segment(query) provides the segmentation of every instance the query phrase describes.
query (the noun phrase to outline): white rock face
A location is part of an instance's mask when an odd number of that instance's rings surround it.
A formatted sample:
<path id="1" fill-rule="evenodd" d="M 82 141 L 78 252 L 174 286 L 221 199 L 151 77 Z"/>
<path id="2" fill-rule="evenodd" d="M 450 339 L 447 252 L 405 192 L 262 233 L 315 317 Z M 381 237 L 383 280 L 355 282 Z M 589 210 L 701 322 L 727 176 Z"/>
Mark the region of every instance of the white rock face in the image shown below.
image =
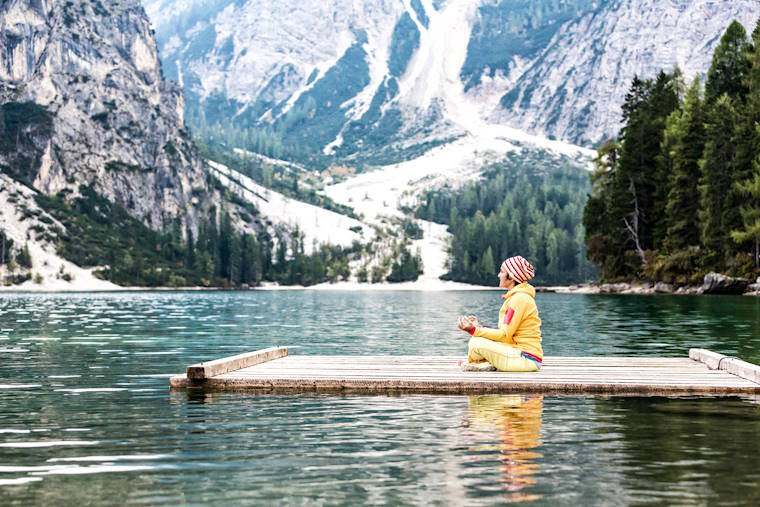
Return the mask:
<path id="1" fill-rule="evenodd" d="M 180 59 L 183 82 L 203 99 L 214 93 L 250 106 L 260 99 L 287 102 L 288 107 L 332 67 L 361 32 L 366 33 L 370 83 L 345 104 L 349 119 L 357 119 L 366 111 L 376 89 L 388 76 L 388 58 L 393 28 L 404 12 L 409 14 L 420 32 L 420 43 L 399 83 L 399 94 L 383 107 L 394 107 L 404 112 L 405 129 L 415 126 L 422 118 L 435 118 L 437 125 L 426 129 L 430 140 L 471 133 L 471 123 L 505 126 L 588 146 L 618 132 L 620 125 L 620 106 L 635 74 L 646 78 L 679 65 L 688 79 L 706 72 L 718 40 L 732 19 L 737 19 L 751 32 L 760 13 L 759 0 L 714 1 L 710 0 L 642 0 L 598 1 L 596 10 L 565 21 L 552 38 L 528 58 L 508 54 L 509 48 L 492 47 L 494 58 L 509 58 L 508 70 L 482 74 L 480 83 L 465 92 L 459 74 L 468 52 L 472 29 L 483 14 L 481 6 L 500 4 L 500 0 L 450 0 L 435 8 L 430 0 L 421 1 L 430 24 L 424 25 L 408 0 L 382 0 L 321 2 L 286 0 L 142 0 L 159 35 L 167 38 L 162 48 L 163 59 L 174 62 Z M 503 108 L 501 98 L 511 90 L 519 99 Z M 343 142 L 340 135 L 324 148 L 326 154 Z M 260 119 L 270 121 L 275 118 L 265 113 Z"/>
<path id="2" fill-rule="evenodd" d="M 194 72 L 201 77 L 198 93 L 204 98 L 214 92 L 222 92 L 228 97 L 247 103 L 253 103 L 265 89 L 271 80 L 286 67 L 293 66 L 292 79 L 269 91 L 275 101 L 296 97 L 313 71 L 323 75 L 355 40 L 357 31 L 365 31 L 368 39 L 367 46 L 376 65 L 385 66 L 394 23 L 405 8 L 401 2 L 390 0 L 374 0 L 367 2 L 356 2 L 352 0 L 337 0 L 329 2 L 303 2 L 272 0 L 251 0 L 246 2 L 189 0 L 145 0 L 143 4 L 158 33 L 169 29 L 184 15 L 199 13 L 197 22 L 188 27 L 191 33 L 199 34 L 209 27 L 214 31 L 214 44 L 205 51 L 200 53 L 183 68 L 183 73 Z M 173 59 L 195 41 L 191 40 L 182 45 L 177 37 L 164 47 L 163 59 Z M 233 44 L 232 55 L 228 60 L 222 49 L 231 40 Z M 203 8 L 209 15 L 200 14 Z"/>
<path id="3" fill-rule="evenodd" d="M 617 134 L 621 126 L 621 106 L 634 76 L 650 78 L 662 69 L 669 72 L 677 65 L 689 81 L 696 75 L 705 76 L 720 37 L 735 18 L 751 33 L 760 14 L 760 3 L 756 0 L 709 1 L 699 0 L 625 0 L 613 3 L 600 14 L 589 14 L 564 26 L 538 58 L 522 73 L 515 86 L 521 96 L 513 108 L 507 110 L 496 108 L 491 117 L 495 121 L 518 126 L 532 132 L 589 144 Z M 525 107 L 519 103 L 530 90 L 530 97 Z"/>
<path id="4" fill-rule="evenodd" d="M 54 194 L 66 187 L 76 191 L 80 185 L 92 186 L 99 194 L 123 206 L 134 216 L 153 228 L 161 227 L 163 216 L 179 216 L 193 227 L 212 202 L 210 197 L 204 197 L 198 205 L 191 203 L 191 194 L 209 195 L 201 159 L 182 123 L 183 96 L 177 85 L 163 80 L 156 45 L 147 16 L 138 0 L 115 0 L 108 2 L 67 2 L 63 0 L 10 0 L 0 5 L 0 103 L 32 101 L 46 108 L 52 118 L 51 129 L 42 128 L 31 144 L 0 153 L 0 162 L 25 174 L 15 174 L 46 194 Z M 20 168 L 18 157 L 29 155 L 29 163 Z"/>

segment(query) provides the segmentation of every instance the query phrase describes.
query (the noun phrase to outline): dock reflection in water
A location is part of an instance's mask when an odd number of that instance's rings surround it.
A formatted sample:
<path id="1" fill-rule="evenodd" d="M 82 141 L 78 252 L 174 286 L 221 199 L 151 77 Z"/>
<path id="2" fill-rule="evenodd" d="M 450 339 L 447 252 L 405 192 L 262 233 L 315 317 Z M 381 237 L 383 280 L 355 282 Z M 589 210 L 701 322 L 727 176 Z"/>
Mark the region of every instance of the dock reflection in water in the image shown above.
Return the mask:
<path id="1" fill-rule="evenodd" d="M 541 445 L 540 434 L 542 421 L 543 395 L 483 395 L 469 397 L 469 416 L 468 425 L 470 436 L 479 441 L 493 439 L 492 443 L 474 445 L 470 450 L 478 453 L 485 452 L 487 457 L 497 451 L 500 464 L 502 487 L 505 501 L 513 502 L 534 501 L 540 499 L 540 495 L 530 491 L 535 484 L 539 466 L 537 460 L 543 456 L 538 451 Z"/>

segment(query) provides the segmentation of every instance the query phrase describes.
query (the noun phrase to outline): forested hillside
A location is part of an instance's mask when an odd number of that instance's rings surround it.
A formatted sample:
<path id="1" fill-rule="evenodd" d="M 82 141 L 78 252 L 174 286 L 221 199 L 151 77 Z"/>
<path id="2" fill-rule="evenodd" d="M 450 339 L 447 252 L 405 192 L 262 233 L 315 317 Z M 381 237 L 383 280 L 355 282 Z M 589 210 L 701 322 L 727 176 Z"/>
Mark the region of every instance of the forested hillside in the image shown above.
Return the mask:
<path id="1" fill-rule="evenodd" d="M 494 286 L 499 264 L 508 256 L 523 255 L 538 267 L 534 282 L 538 284 L 562 284 L 585 281 L 594 277 L 596 271 L 586 259 L 581 221 L 584 203 L 589 189 L 588 176 L 565 158 L 512 153 L 503 162 L 487 167 L 480 179 L 456 190 L 445 186 L 425 194 L 416 213 L 417 217 L 448 225 L 453 236 L 450 253 L 449 270 L 446 279 Z"/>
<path id="2" fill-rule="evenodd" d="M 212 209 L 209 215 L 200 221 L 196 235 L 188 226 L 183 232 L 181 220 L 168 217 L 162 230 L 153 231 L 129 215 L 122 207 L 99 196 L 91 188 L 82 186 L 77 197 L 60 194 L 51 198 L 38 193 L 36 199 L 41 209 L 60 222 L 67 229 L 55 231 L 58 254 L 82 267 L 98 267 L 97 276 L 123 286 L 163 286 L 180 287 L 187 286 L 226 287 L 255 286 L 264 281 L 308 285 L 347 278 L 349 274 L 348 261 L 351 250 L 335 246 L 322 246 L 309 255 L 304 253 L 302 236 L 298 233 L 272 238 L 234 231 L 226 203 L 220 209 Z M 23 263 L 23 249 L 15 257 L 17 263 Z M 234 200 L 233 196 L 226 194 L 226 202 Z M 245 208 L 244 201 L 237 203 Z"/>
<path id="3" fill-rule="evenodd" d="M 750 38 L 740 23 L 734 22 L 726 30 L 714 54 L 704 87 L 698 77 L 687 87 L 678 68 L 648 80 L 634 79 L 623 106 L 624 126 L 618 138 L 604 144 L 599 150 L 592 181 L 594 188 L 583 213 L 589 259 L 599 264 L 602 281 L 639 279 L 683 283 L 697 282 L 709 271 L 754 278 L 760 273 L 760 22 Z"/>

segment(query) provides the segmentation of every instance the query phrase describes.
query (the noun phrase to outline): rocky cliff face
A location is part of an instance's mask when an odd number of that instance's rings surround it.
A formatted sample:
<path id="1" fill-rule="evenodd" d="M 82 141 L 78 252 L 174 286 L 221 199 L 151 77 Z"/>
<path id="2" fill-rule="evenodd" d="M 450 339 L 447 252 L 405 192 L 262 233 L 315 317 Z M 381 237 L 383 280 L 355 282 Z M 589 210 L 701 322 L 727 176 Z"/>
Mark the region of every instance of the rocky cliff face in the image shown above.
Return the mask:
<path id="1" fill-rule="evenodd" d="M 374 150 L 386 150 L 391 141 L 399 146 L 395 158 L 408 158 L 420 152 L 408 148 L 423 147 L 466 134 L 482 123 L 510 127 L 587 146 L 618 133 L 623 99 L 635 74 L 645 78 L 679 64 L 688 79 L 705 71 L 722 32 L 736 18 L 751 32 L 760 12 L 759 0 L 581 0 L 572 2 L 551 0 L 397 0 L 340 1 L 332 2 L 281 0 L 143 0 L 156 30 L 168 77 L 182 84 L 188 98 L 189 123 L 199 130 L 228 118 L 240 133 L 238 140 L 259 152 L 281 143 L 283 152 L 333 155 L 344 160 Z M 261 140 L 261 132 L 268 129 L 280 137 Z"/>
<path id="2" fill-rule="evenodd" d="M 679 66 L 688 81 L 697 75 L 705 76 L 720 37 L 734 19 L 739 20 L 751 34 L 760 13 L 760 3 L 756 0 L 709 1 L 701 0 L 624 0 L 616 1 L 586 2 L 586 8 L 560 25 L 545 47 L 529 60 L 522 62 L 521 68 L 493 111 L 491 120 L 516 125 L 535 133 L 570 140 L 583 145 L 590 145 L 604 138 L 617 135 L 621 125 L 621 105 L 635 75 L 646 78 L 653 77 L 660 70 L 670 71 L 675 65 Z"/>
<path id="3" fill-rule="evenodd" d="M 199 155 L 183 125 L 183 97 L 179 86 L 163 79 L 155 42 L 148 18 L 138 0 L 7 0 L 0 5 L 0 101 L 3 105 L 0 126 L 0 163 L 4 171 L 49 195 L 66 188 L 76 190 L 81 185 L 92 186 L 99 194 L 121 205 L 151 228 L 160 228 L 164 216 L 179 216 L 193 226 L 214 202 Z"/>

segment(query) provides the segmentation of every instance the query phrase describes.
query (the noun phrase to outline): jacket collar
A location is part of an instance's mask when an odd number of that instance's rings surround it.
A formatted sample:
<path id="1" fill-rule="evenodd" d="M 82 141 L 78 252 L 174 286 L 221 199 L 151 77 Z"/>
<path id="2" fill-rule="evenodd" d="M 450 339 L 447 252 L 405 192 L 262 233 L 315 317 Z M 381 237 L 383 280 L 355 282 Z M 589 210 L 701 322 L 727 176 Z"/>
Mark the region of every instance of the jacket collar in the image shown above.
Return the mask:
<path id="1" fill-rule="evenodd" d="M 506 300 L 513 296 L 514 294 L 519 293 L 524 293 L 530 296 L 530 297 L 535 298 L 535 290 L 529 283 L 526 282 L 519 284 L 514 287 L 506 293 L 502 294 L 502 298 Z"/>

